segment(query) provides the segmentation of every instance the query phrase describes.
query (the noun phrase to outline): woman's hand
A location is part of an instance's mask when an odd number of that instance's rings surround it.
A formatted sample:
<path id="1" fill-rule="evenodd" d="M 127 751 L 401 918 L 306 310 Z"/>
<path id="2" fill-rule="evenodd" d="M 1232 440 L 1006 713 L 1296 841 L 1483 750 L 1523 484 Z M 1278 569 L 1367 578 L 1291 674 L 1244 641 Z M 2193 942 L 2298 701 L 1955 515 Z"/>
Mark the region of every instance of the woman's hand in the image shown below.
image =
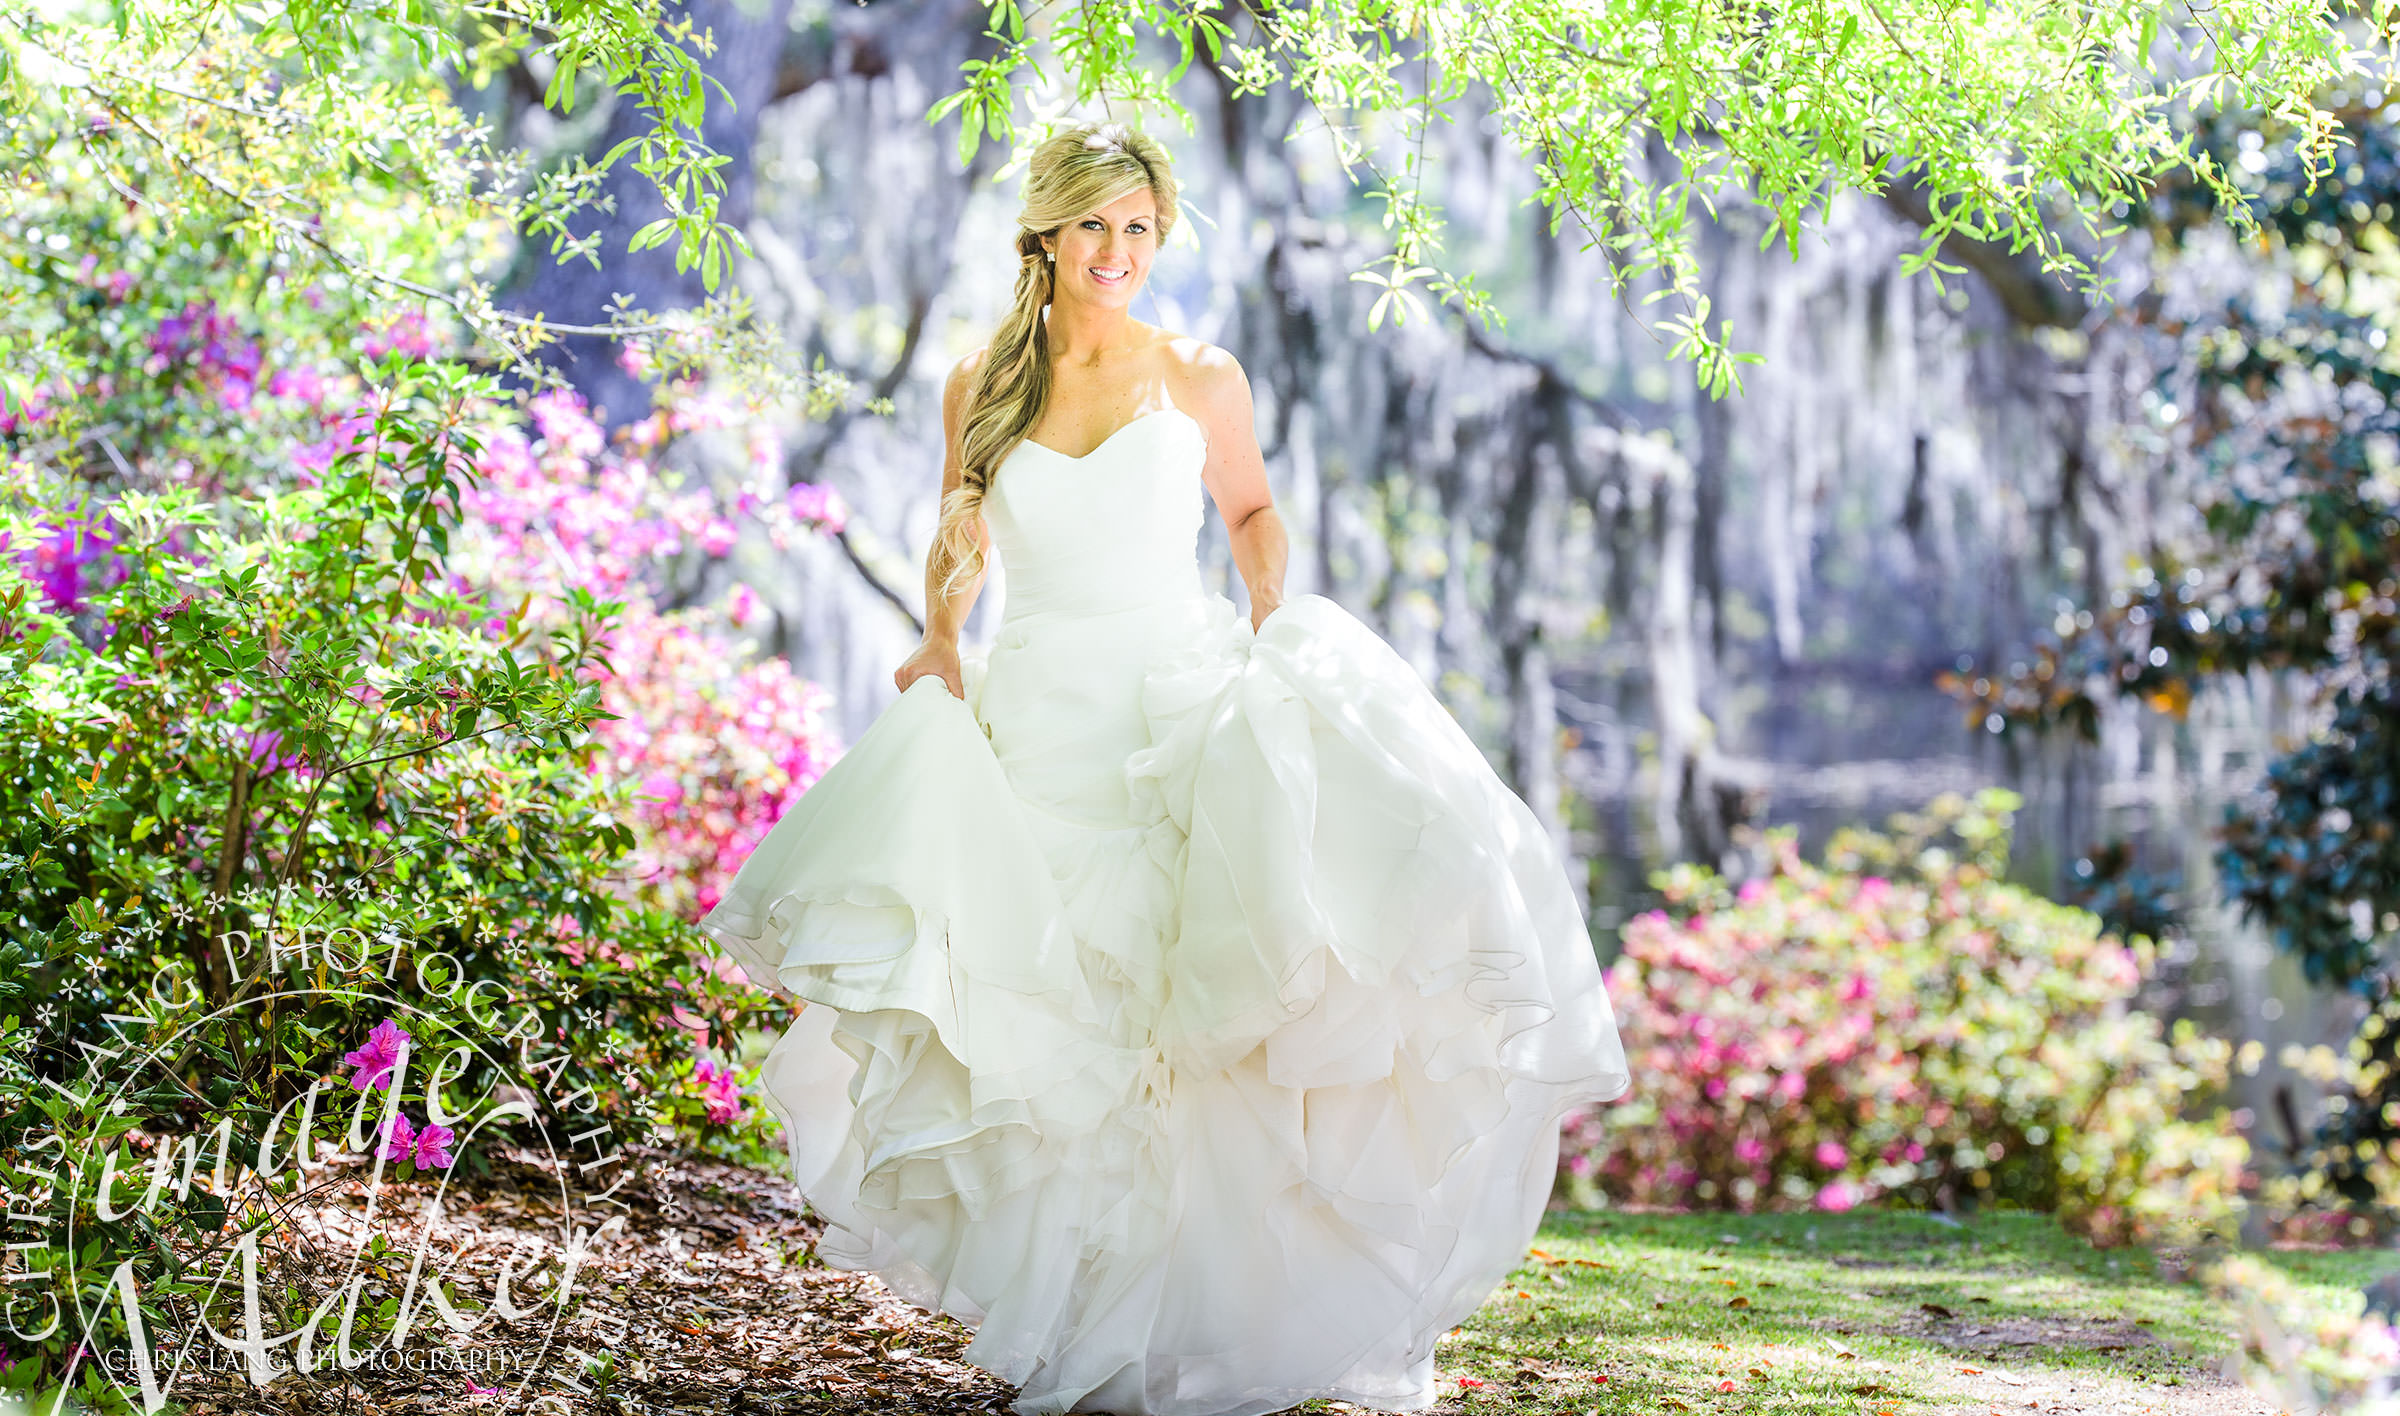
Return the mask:
<path id="1" fill-rule="evenodd" d="M 930 675 L 939 677 L 955 697 L 964 700 L 962 669 L 956 641 L 928 638 L 907 658 L 895 673 L 895 683 L 904 692 L 916 679 Z"/>

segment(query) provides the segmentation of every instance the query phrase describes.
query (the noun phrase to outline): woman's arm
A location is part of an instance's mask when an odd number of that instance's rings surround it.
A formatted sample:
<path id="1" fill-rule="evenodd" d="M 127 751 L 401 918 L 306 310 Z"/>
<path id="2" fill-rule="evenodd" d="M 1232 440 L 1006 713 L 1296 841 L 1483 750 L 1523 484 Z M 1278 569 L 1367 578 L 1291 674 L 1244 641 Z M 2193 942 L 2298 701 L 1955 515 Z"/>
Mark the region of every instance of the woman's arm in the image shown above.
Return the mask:
<path id="1" fill-rule="evenodd" d="M 1234 561 L 1248 591 L 1254 632 L 1282 602 L 1289 549 L 1286 532 L 1272 499 L 1255 433 L 1253 402 L 1246 376 L 1231 354 L 1204 344 L 1192 359 L 1188 391 L 1194 414 L 1206 429 L 1209 451 L 1203 477 L 1227 530 Z"/>
<path id="2" fill-rule="evenodd" d="M 1249 590 L 1251 616 L 1254 632 L 1284 599 L 1283 582 L 1288 555 L 1288 538 L 1277 511 L 1270 501 L 1258 507 L 1238 521 L 1229 523 L 1228 535 L 1236 566 Z"/>
<path id="3" fill-rule="evenodd" d="M 944 597 L 939 588 L 951 567 L 939 556 L 939 540 L 928 550 L 925 580 L 927 615 L 922 643 L 895 672 L 896 686 L 905 691 L 916 678 L 938 674 L 956 697 L 965 698 L 957 641 L 988 572 L 991 548 L 988 529 L 979 514 L 972 526 L 984 559 L 977 571 Z M 945 499 L 961 484 L 963 472 L 961 445 L 966 397 L 973 368 L 982 353 L 978 351 L 955 366 L 946 382 L 943 399 L 945 446 L 942 493 Z"/>

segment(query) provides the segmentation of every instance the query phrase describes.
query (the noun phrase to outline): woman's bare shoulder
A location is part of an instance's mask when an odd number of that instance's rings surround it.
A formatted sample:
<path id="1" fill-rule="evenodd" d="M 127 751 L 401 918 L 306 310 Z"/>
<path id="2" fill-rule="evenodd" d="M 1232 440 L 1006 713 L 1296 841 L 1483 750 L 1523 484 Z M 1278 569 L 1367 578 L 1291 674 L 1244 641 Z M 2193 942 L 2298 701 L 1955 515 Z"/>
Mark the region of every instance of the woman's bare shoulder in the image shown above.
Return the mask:
<path id="1" fill-rule="evenodd" d="M 1193 403 L 1205 406 L 1218 403 L 1246 385 L 1246 378 L 1237 359 L 1228 351 L 1208 341 L 1191 336 L 1163 332 L 1162 349 L 1179 395 Z"/>

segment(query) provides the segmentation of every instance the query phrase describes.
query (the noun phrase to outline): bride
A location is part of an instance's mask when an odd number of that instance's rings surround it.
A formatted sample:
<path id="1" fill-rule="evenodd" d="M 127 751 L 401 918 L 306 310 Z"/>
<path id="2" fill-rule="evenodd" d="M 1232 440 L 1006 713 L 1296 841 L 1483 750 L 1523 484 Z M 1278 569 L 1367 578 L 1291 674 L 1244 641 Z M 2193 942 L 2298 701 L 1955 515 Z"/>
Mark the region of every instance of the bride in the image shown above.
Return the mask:
<path id="1" fill-rule="evenodd" d="M 1177 215 L 1176 184 L 1157 142 L 1120 125 L 1084 125 L 1053 135 L 1032 155 L 1019 219 L 1017 299 L 986 347 L 957 365 L 944 392 L 944 498 L 928 565 L 926 638 L 894 675 L 901 693 L 755 850 L 703 925 L 756 980 L 812 1002 L 765 1059 L 761 1087 L 786 1127 L 795 1180 L 827 1225 L 818 1253 L 977 1329 L 966 1356 L 1020 1388 L 1016 1411 L 1251 1416 L 1322 1396 L 1406 1411 L 1432 1402 L 1434 1347 L 1522 1257 L 1551 1189 L 1562 1113 L 1623 1094 L 1628 1076 L 1598 966 L 1553 841 L 1402 658 L 1329 598 L 1282 593 L 1287 543 L 1268 491 L 1243 371 L 1223 350 L 1137 322 L 1127 313 Z M 1203 585 L 1196 556 L 1204 496 L 1215 499 L 1249 595 L 1248 615 Z M 1005 611 L 987 650 L 962 653 L 959 634 L 994 553 L 1007 571 Z"/>

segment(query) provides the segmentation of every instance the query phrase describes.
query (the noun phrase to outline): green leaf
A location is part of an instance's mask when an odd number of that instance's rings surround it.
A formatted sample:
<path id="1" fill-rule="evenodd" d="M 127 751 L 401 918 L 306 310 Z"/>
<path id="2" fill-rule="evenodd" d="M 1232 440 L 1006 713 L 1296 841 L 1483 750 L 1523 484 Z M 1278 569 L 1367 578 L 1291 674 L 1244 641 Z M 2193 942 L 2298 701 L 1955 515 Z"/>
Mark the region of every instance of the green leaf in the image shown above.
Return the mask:
<path id="1" fill-rule="evenodd" d="M 670 235 L 676 233 L 677 223 L 672 217 L 660 217 L 640 227 L 628 241 L 627 251 L 638 251 L 660 244 Z"/>

